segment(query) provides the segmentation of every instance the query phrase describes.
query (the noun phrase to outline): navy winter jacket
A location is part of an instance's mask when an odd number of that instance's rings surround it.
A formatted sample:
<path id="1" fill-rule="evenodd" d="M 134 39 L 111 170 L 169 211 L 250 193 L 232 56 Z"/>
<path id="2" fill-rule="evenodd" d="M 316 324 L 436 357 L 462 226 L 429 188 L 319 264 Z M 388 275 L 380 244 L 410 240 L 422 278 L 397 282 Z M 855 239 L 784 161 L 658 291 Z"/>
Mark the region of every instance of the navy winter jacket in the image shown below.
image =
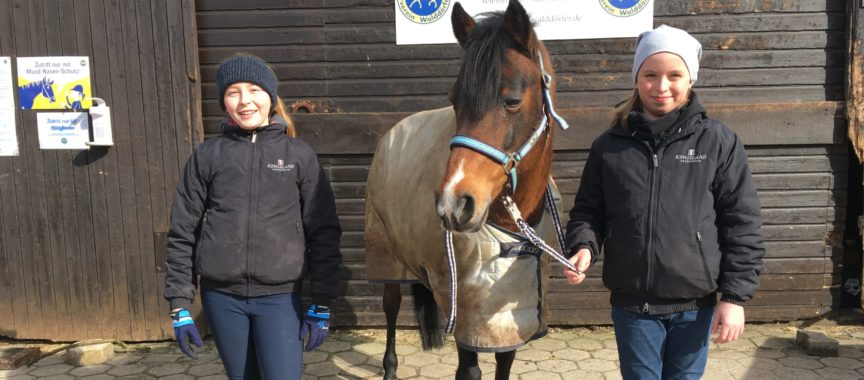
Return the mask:
<path id="1" fill-rule="evenodd" d="M 187 308 L 195 297 L 197 275 L 203 286 L 237 296 L 252 297 L 299 291 L 303 278 L 311 273 L 313 303 L 328 306 L 337 293 L 338 283 L 337 278 L 341 256 L 339 249 L 341 232 L 336 212 L 333 192 L 313 150 L 303 141 L 285 135 L 285 125 L 275 123 L 250 133 L 235 126 L 223 125 L 223 133 L 200 144 L 188 160 L 176 192 L 172 210 L 167 253 L 165 298 L 169 300 L 172 308 Z"/>
<path id="2" fill-rule="evenodd" d="M 589 247 L 595 257 L 603 250 L 603 284 L 612 291 L 611 302 L 613 306 L 650 314 L 660 314 L 710 306 L 716 302 L 716 292 L 722 293 L 721 299 L 736 303 L 748 301 L 756 290 L 764 252 L 761 231 L 760 204 L 753 185 L 744 147 L 734 132 L 705 114 L 694 98 L 690 107 L 697 112 L 683 112 L 666 136 L 656 145 L 619 125 L 605 132 L 593 142 L 567 228 L 567 242 L 570 253 L 581 247 Z"/>

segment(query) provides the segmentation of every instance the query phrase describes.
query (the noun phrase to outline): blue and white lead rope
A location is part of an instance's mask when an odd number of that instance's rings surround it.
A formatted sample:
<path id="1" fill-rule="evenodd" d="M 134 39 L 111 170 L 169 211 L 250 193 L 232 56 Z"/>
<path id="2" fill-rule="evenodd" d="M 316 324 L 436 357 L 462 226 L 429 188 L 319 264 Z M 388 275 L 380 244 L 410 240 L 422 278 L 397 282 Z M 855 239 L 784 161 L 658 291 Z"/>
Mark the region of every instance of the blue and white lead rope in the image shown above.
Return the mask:
<path id="1" fill-rule="evenodd" d="M 553 257 L 557 261 L 569 269 L 579 273 L 581 273 L 575 266 L 566 259 L 563 254 L 556 251 L 542 240 L 537 234 L 535 230 L 522 219 L 521 214 L 510 196 L 505 196 L 504 200 L 504 204 L 522 233 L 536 246 Z M 445 328 L 445 333 L 452 334 L 455 327 L 457 294 L 457 278 L 455 257 L 451 230 L 445 230 L 445 242 L 450 280 L 450 311 Z M 552 194 L 551 186 L 546 188 L 545 197 L 545 207 L 551 212 L 558 242 L 562 252 L 565 252 L 565 243 L 560 221 L 560 217 Z"/>
<path id="2" fill-rule="evenodd" d="M 445 235 L 445 244 L 447 253 L 448 267 L 450 275 L 450 311 L 447 323 L 445 327 L 445 332 L 448 334 L 452 334 L 455 327 L 456 314 L 457 288 L 457 284 L 456 280 L 457 278 L 455 258 L 453 245 L 452 234 L 451 230 L 446 230 Z"/>

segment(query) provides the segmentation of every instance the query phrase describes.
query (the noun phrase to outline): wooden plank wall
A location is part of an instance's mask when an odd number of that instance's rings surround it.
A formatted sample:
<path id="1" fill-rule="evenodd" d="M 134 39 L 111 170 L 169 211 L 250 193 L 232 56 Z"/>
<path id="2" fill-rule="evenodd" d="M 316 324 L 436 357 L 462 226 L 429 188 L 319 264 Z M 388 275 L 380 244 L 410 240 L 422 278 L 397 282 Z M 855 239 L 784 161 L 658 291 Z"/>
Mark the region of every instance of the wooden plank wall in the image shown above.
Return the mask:
<path id="1" fill-rule="evenodd" d="M 657 1 L 655 7 L 655 24 L 663 23 L 689 30 L 702 42 L 705 51 L 696 89 L 711 113 L 737 131 L 746 144 L 762 204 L 768 250 L 762 288 L 748 311 L 750 320 L 787 320 L 822 315 L 836 305 L 846 201 L 847 155 L 844 135 L 845 6 L 843 1 L 809 0 L 769 1 L 696 0 Z M 215 98 L 214 69 L 221 60 L 240 50 L 258 54 L 273 64 L 281 81 L 280 93 L 287 102 L 309 101 L 316 107 L 316 114 L 296 114 L 300 136 L 315 146 L 333 182 L 344 230 L 343 298 L 338 301 L 334 314 L 339 325 L 383 326 L 379 286 L 366 284 L 362 233 L 364 184 L 372 152 L 380 135 L 401 118 L 413 112 L 449 105 L 446 94 L 453 82 L 461 52 L 456 45 L 395 46 L 393 0 L 322 0 L 237 2 L 230 0 L 197 0 L 205 133 L 217 133 L 221 112 Z M 630 71 L 634 39 L 547 41 L 558 76 L 558 108 L 574 128 L 558 135 L 553 172 L 563 191 L 568 210 L 577 187 L 590 142 L 608 125 L 609 108 L 631 92 Z M 550 294 L 555 325 L 609 323 L 608 295 L 599 280 L 600 261 L 583 287 L 567 287 L 556 266 Z M 411 324 L 409 300 L 404 300 L 400 323 Z"/>
<path id="2" fill-rule="evenodd" d="M 180 170 L 195 143 L 204 139 L 200 115 L 197 50 L 193 1 L 23 0 L 0 0 L 0 56 L 90 56 L 93 95 L 105 99 L 112 112 L 114 147 L 76 151 L 39 150 L 35 111 L 16 111 L 20 156 L 0 158 L 0 335 L 23 339 L 45 339 L 64 341 L 97 338 L 133 340 L 163 339 L 173 335 L 167 319 L 167 305 L 161 298 L 163 280 L 159 273 L 165 243 L 157 238 L 167 231 L 169 207 Z"/>

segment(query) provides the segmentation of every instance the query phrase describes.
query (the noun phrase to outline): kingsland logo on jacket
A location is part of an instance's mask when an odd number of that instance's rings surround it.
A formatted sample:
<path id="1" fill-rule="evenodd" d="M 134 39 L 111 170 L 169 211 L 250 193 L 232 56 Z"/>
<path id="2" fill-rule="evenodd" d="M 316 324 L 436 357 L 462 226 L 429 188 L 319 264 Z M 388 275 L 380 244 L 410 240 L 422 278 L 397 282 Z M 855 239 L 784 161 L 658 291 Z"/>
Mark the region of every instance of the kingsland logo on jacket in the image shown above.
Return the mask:
<path id="1" fill-rule="evenodd" d="M 689 149 L 686 155 L 676 154 L 674 159 L 683 163 L 700 163 L 708 158 L 706 154 L 696 154 L 696 149 Z"/>

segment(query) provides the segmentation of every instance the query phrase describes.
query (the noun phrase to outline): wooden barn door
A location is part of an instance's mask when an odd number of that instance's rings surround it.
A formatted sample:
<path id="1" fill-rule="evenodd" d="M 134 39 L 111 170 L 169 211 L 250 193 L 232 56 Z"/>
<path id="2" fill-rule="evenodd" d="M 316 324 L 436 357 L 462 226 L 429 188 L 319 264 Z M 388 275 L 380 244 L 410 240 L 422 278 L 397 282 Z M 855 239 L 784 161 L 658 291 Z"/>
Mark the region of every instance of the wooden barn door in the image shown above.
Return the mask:
<path id="1" fill-rule="evenodd" d="M 179 172 L 194 145 L 202 140 L 196 32 L 193 0 L 168 1 L 154 0 L 0 0 L 0 56 L 12 56 L 13 68 L 16 57 L 47 56 L 89 56 L 93 94 L 111 106 L 114 146 L 82 150 L 39 150 L 35 111 L 15 111 L 19 157 L 0 157 L 0 335 L 16 338 L 64 341 L 94 338 L 133 340 L 159 340 L 172 335 L 166 319 L 167 305 L 161 298 L 163 278 L 161 268 L 171 200 Z"/>

